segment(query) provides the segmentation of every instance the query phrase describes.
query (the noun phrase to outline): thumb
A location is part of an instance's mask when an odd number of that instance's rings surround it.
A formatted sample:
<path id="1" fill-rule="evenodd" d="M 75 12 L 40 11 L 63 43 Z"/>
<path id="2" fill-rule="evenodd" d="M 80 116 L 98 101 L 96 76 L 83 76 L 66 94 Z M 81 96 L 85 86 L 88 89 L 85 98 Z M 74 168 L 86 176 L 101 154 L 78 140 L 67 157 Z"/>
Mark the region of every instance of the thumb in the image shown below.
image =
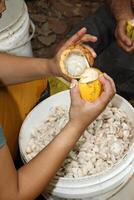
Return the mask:
<path id="1" fill-rule="evenodd" d="M 71 102 L 73 104 L 79 103 L 81 100 L 79 89 L 78 83 L 76 79 L 75 81 L 74 78 L 71 82 L 70 88 L 70 92 Z"/>

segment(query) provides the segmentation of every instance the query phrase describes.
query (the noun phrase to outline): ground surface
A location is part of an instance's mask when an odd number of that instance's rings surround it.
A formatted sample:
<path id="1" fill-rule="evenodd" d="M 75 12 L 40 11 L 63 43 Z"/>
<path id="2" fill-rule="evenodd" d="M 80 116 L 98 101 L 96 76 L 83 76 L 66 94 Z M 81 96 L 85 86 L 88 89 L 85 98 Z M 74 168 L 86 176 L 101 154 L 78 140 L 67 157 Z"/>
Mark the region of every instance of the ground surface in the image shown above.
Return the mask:
<path id="1" fill-rule="evenodd" d="M 102 4 L 104 0 L 72 0 L 74 1 L 66 0 L 28 0 L 27 3 L 29 10 L 30 15 L 32 19 L 36 26 L 36 32 L 34 38 L 32 42 L 34 53 L 35 56 L 44 57 L 50 57 L 54 54 L 57 44 L 66 37 L 67 33 L 74 27 L 82 20 L 89 15 L 90 15 L 95 12 L 96 9 Z"/>

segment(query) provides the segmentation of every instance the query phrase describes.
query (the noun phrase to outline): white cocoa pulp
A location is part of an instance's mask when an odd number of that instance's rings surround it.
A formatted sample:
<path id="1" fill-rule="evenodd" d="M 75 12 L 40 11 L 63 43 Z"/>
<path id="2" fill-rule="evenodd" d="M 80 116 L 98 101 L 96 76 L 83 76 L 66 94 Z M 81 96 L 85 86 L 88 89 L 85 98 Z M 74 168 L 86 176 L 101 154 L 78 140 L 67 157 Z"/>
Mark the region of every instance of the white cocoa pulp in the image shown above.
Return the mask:
<path id="1" fill-rule="evenodd" d="M 65 60 L 65 65 L 66 69 L 70 75 L 71 74 L 73 76 L 80 76 L 88 66 L 87 67 L 87 63 L 84 56 L 80 54 L 74 52 L 74 53 L 69 54 L 69 55 Z"/>
<path id="2" fill-rule="evenodd" d="M 64 62 L 65 62 L 65 66 L 68 73 L 73 76 L 75 77 L 79 77 L 80 79 L 80 83 L 87 83 L 97 80 L 99 75 L 97 70 L 93 68 L 91 68 L 85 56 L 77 52 L 72 52 L 74 53 L 69 54 L 67 58 L 66 58 Z"/>

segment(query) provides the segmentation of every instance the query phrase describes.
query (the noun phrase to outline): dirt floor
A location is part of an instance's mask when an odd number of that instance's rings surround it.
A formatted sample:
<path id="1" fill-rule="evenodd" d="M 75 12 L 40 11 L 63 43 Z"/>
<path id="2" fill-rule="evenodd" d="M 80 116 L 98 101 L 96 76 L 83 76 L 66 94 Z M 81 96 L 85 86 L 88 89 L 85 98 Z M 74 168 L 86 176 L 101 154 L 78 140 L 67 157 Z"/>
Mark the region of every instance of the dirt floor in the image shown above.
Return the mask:
<path id="1" fill-rule="evenodd" d="M 54 54 L 56 47 L 61 41 L 61 40 L 65 39 L 68 32 L 74 27 L 82 20 L 89 15 L 90 15 L 95 12 L 98 7 L 102 4 L 104 0 L 72 0 L 74 1 L 66 0 L 28 0 L 27 3 L 29 9 L 29 13 L 32 19 L 36 26 L 36 32 L 32 42 L 34 53 L 35 56 L 42 57 L 50 57 Z"/>

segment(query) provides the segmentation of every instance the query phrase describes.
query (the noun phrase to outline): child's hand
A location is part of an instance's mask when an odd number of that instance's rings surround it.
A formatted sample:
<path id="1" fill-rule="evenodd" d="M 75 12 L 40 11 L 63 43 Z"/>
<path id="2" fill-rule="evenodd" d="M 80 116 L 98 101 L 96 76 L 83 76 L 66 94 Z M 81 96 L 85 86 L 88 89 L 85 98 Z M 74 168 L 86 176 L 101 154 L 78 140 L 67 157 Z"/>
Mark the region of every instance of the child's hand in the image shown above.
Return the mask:
<path id="1" fill-rule="evenodd" d="M 64 77 L 62 78 L 69 79 L 68 77 L 67 77 L 62 73 L 60 68 L 59 65 L 60 56 L 62 52 L 63 51 L 68 47 L 72 45 L 73 45 L 83 42 L 89 42 L 89 41 L 94 43 L 95 41 L 96 43 L 97 39 L 96 37 L 89 34 L 86 34 L 87 30 L 88 29 L 84 28 L 81 29 L 77 32 L 70 38 L 65 42 L 59 50 L 55 57 L 52 59 L 51 60 L 50 68 L 51 70 L 52 75 L 57 76 Z M 90 47 L 88 47 L 91 53 L 94 58 L 96 57 L 96 54 L 94 50 Z"/>
<path id="2" fill-rule="evenodd" d="M 74 126 L 81 130 L 84 130 L 91 122 L 97 118 L 100 113 L 104 110 L 107 105 L 111 100 L 115 94 L 116 92 L 116 90 L 114 82 L 108 75 L 104 74 L 103 77 L 101 74 L 100 81 L 102 82 L 104 91 L 103 91 L 101 95 L 96 101 L 92 103 L 81 99 L 79 91 L 78 84 L 76 80 L 73 80 L 71 85 L 72 87 L 70 91 L 71 98 L 70 117 L 70 121 L 73 125 Z"/>

